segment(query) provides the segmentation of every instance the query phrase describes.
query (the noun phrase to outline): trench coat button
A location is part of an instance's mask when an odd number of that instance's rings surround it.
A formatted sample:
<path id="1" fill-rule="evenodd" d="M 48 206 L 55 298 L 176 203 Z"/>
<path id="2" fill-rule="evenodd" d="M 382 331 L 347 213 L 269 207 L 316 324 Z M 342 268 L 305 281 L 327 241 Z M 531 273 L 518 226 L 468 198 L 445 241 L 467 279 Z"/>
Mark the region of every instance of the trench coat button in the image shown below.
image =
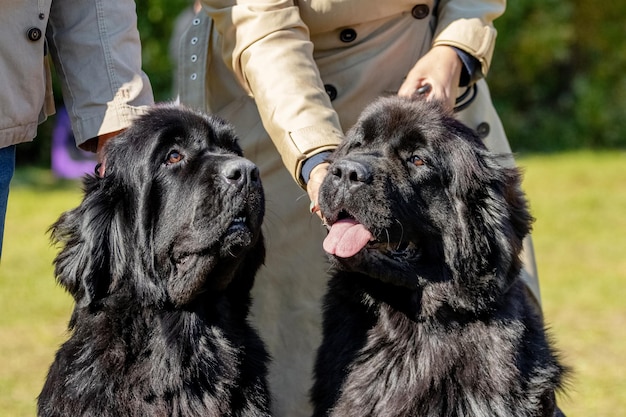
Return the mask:
<path id="1" fill-rule="evenodd" d="M 490 125 L 486 122 L 482 122 L 477 126 L 476 131 L 480 139 L 484 139 L 489 135 L 490 131 Z"/>
<path id="2" fill-rule="evenodd" d="M 429 13 L 429 7 L 425 4 L 421 4 L 414 6 L 411 12 L 412 16 L 416 19 L 423 19 L 427 17 Z"/>
<path id="3" fill-rule="evenodd" d="M 38 28 L 34 27 L 29 29 L 28 28 L 27 35 L 28 39 L 34 42 L 39 40 L 42 36 L 42 31 Z"/>
<path id="4" fill-rule="evenodd" d="M 329 84 L 326 84 L 324 85 L 326 92 L 330 98 L 331 101 L 335 100 L 335 99 L 337 96 L 337 90 L 334 86 Z"/>
<path id="5" fill-rule="evenodd" d="M 343 42 L 347 43 L 351 42 L 355 40 L 357 36 L 357 34 L 355 30 L 351 28 L 345 28 L 347 29 L 343 29 L 340 33 L 340 40 Z"/>

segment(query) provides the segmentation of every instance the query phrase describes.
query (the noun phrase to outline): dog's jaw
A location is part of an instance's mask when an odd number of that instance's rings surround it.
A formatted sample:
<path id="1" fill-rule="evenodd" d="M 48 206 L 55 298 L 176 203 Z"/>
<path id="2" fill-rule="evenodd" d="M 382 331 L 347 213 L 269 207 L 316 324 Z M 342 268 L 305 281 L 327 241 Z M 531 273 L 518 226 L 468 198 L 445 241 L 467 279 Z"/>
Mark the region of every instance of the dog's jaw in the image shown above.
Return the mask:
<path id="1" fill-rule="evenodd" d="M 208 291 L 214 292 L 223 290 L 229 285 L 241 263 L 245 261 L 246 255 L 258 242 L 260 238 L 260 222 L 256 218 L 241 214 L 237 214 L 216 241 L 211 240 L 207 243 L 206 239 L 198 238 L 193 239 L 194 245 L 190 247 L 187 245 L 174 249 L 169 261 L 173 272 L 168 284 L 168 291 L 171 301 L 178 305 L 188 304 L 201 294 Z M 205 246 L 196 246 L 200 244 Z"/>
<path id="2" fill-rule="evenodd" d="M 402 239 L 405 234 L 393 230 L 392 224 L 398 224 L 397 221 L 385 221 L 380 224 L 373 225 L 366 220 L 372 216 L 367 212 L 368 208 L 358 204 L 351 204 L 344 199 L 345 205 L 334 206 L 327 199 L 321 198 L 322 202 L 330 214 L 326 221 L 329 233 L 324 242 L 323 246 L 335 268 L 340 270 L 363 273 L 384 282 L 413 289 L 423 286 L 427 279 L 422 277 L 423 273 L 431 271 L 422 271 L 421 265 L 423 261 L 424 252 L 420 241 L 411 241 Z M 379 222 L 383 219 L 378 218 Z M 351 212 L 348 206 L 352 208 Z"/>
<path id="3" fill-rule="evenodd" d="M 383 256 L 393 260 L 397 260 L 401 262 L 413 262 L 418 260 L 422 254 L 418 242 L 398 240 L 390 240 L 391 238 L 385 229 L 376 236 L 365 226 L 360 222 L 352 218 L 346 218 L 327 225 L 329 232 L 323 243 L 323 247 L 328 254 L 340 258 L 350 258 L 358 256 Z"/>
<path id="4" fill-rule="evenodd" d="M 253 226 L 244 214 L 240 214 L 235 217 L 219 240 L 223 243 L 219 248 L 219 256 L 223 258 L 237 258 L 243 255 L 255 242 L 258 237 L 259 233 L 258 227 Z"/>

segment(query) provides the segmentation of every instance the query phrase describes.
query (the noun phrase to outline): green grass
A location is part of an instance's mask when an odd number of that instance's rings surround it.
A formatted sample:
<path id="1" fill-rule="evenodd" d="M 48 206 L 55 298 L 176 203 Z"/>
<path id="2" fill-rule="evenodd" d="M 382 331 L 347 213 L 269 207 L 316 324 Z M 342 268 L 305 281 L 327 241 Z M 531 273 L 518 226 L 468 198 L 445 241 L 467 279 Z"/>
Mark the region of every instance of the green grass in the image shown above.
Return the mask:
<path id="1" fill-rule="evenodd" d="M 525 156 L 518 160 L 525 171 L 524 187 L 528 194 L 535 220 L 534 237 L 546 320 L 565 361 L 575 370 L 567 393 L 558 400 L 568 417 L 586 416 L 611 417 L 621 414 L 626 407 L 626 376 L 623 361 L 626 356 L 626 305 L 623 294 L 626 281 L 626 152 L 575 152 L 562 154 Z M 11 190 L 0 279 L 0 416 L 35 416 L 35 402 L 55 351 L 66 337 L 65 328 L 71 309 L 71 300 L 54 281 L 51 263 L 56 251 L 50 245 L 46 231 L 61 212 L 75 206 L 80 201 L 80 188 L 78 183 L 53 181 L 45 170 L 19 171 Z"/>
<path id="2" fill-rule="evenodd" d="M 576 153 L 522 158 L 519 163 L 525 170 L 525 186 L 536 221 L 533 234 L 540 278 L 545 316 L 565 361 L 573 367 L 574 373 L 568 392 L 560 401 L 568 417 L 585 416 L 608 417 L 621 415 L 626 407 L 626 310 L 624 299 L 624 285 L 626 281 L 626 152 Z"/>
<path id="3" fill-rule="evenodd" d="M 0 368 L 0 416 L 35 416 L 35 399 L 41 388 L 49 365 L 58 346 L 66 336 L 65 330 L 71 309 L 71 300 L 55 282 L 51 263 L 56 251 L 50 244 L 47 230 L 61 212 L 77 204 L 80 199 L 80 186 L 76 183 L 54 181 L 47 171 L 30 170 L 20 172 L 14 180 L 10 193 L 6 223 L 2 262 L 0 266 L 0 357 L 2 361 Z"/>

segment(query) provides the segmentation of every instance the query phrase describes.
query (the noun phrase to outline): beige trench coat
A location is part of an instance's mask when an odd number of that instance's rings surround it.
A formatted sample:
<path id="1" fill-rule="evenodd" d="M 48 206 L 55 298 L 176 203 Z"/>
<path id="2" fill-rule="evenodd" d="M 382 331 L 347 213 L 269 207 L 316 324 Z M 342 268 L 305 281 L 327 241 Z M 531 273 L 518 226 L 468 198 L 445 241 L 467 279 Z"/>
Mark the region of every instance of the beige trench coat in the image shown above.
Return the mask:
<path id="1" fill-rule="evenodd" d="M 132 119 L 145 110 L 146 106 L 153 104 L 151 87 L 147 77 L 141 70 L 141 46 L 136 24 L 135 3 L 130 0 L 2 0 L 0 11 L 0 100 L 0 147 L 31 141 L 37 133 L 37 125 L 54 113 L 49 57 L 53 58 L 62 89 L 64 102 L 70 116 L 77 145 L 95 151 L 91 138 L 128 127 Z"/>
<path id="2" fill-rule="evenodd" d="M 314 353 L 319 343 L 320 302 L 328 275 L 321 243 L 325 233 L 317 216 L 307 216 L 309 202 L 300 173 L 303 161 L 319 152 L 334 148 L 365 106 L 377 96 L 396 93 L 409 69 L 434 45 L 452 45 L 478 58 L 483 75 L 489 72 L 496 34 L 491 22 L 505 10 L 505 0 L 441 0 L 436 11 L 432 0 L 318 0 L 300 1 L 274 0 L 203 0 L 206 13 L 198 15 L 181 42 L 179 76 L 181 102 L 220 115 L 235 125 L 245 155 L 259 165 L 266 193 L 267 205 L 264 232 L 268 246 L 266 264 L 257 277 L 253 293 L 253 319 L 273 357 L 270 373 L 270 385 L 274 395 L 275 416 L 310 416 L 307 402 Z M 499 153 L 511 152 L 504 131 L 491 102 L 487 85 L 482 79 L 478 84 L 478 94 L 470 106 L 457 116 L 480 133 L 488 147 Z M 527 262 L 527 279 L 537 284 L 532 255 Z M 532 285 L 535 295 L 539 297 L 538 286 Z"/>

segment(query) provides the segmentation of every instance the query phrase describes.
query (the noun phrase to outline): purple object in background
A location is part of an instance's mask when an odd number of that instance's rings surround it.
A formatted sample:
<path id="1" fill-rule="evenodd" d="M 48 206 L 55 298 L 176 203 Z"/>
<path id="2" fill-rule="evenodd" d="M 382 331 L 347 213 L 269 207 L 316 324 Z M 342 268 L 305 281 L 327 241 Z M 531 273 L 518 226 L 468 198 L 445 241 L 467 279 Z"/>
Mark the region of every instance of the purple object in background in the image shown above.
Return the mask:
<path id="1" fill-rule="evenodd" d="M 68 179 L 74 179 L 82 177 L 86 173 L 93 173 L 97 162 L 95 154 L 80 149 L 76 146 L 68 114 L 65 108 L 62 107 L 57 110 L 55 126 L 52 133 L 51 162 L 52 170 L 55 176 Z"/>

